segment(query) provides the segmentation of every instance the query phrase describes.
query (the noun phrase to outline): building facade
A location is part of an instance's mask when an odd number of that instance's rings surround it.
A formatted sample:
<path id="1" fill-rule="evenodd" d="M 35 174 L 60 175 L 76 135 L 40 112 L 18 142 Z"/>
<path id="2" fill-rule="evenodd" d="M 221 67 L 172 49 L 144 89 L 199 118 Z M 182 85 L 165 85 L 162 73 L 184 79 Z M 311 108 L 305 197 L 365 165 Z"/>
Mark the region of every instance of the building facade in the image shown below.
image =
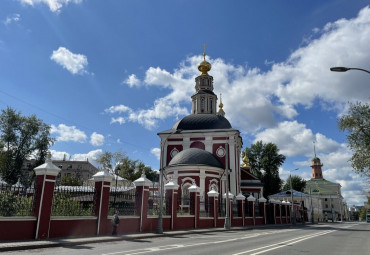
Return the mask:
<path id="1" fill-rule="evenodd" d="M 93 165 L 87 160 L 85 161 L 57 160 L 52 160 L 52 163 L 60 168 L 61 170 L 57 178 L 59 179 L 65 177 L 69 176 L 77 178 L 83 182 L 87 182 L 95 174 L 100 170 Z M 32 171 L 32 169 L 37 166 L 35 166 L 35 160 L 26 160 L 23 166 L 23 168 Z"/>

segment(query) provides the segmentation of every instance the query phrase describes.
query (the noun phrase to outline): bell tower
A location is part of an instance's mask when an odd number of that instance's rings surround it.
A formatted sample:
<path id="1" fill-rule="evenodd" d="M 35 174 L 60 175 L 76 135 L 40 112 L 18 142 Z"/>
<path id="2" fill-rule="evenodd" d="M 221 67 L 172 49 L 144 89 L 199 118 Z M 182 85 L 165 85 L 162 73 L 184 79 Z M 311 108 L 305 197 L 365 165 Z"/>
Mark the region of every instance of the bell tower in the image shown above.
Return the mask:
<path id="1" fill-rule="evenodd" d="M 197 77 L 195 79 L 196 84 L 195 87 L 196 93 L 192 97 L 192 114 L 216 114 L 217 112 L 216 108 L 217 104 L 217 97 L 213 91 L 213 77 L 207 74 L 211 69 L 211 64 L 205 60 L 206 54 L 205 49 L 207 45 L 203 45 L 204 49 L 203 55 L 204 59 L 198 66 L 198 70 L 202 73 Z"/>
<path id="2" fill-rule="evenodd" d="M 322 167 L 323 165 L 320 160 L 316 155 L 315 145 L 315 141 L 314 143 L 314 159 L 313 157 L 311 161 L 312 175 L 312 179 L 323 179 L 322 171 Z"/>

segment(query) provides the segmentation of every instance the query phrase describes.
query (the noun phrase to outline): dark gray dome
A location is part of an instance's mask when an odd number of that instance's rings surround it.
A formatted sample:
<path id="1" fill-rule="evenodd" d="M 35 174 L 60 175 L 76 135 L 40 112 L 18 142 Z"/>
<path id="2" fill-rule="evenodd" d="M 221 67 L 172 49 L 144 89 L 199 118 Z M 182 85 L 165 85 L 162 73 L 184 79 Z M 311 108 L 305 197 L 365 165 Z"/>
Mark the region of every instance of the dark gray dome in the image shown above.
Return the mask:
<path id="1" fill-rule="evenodd" d="M 201 149 L 195 148 L 190 148 L 182 151 L 175 155 L 174 158 L 170 161 L 168 166 L 194 165 L 204 165 L 216 167 L 220 168 L 224 168 L 223 164 L 212 154 L 209 152 Z"/>
<path id="2" fill-rule="evenodd" d="M 173 129 L 178 130 L 178 129 L 185 130 L 189 130 L 210 129 L 231 129 L 232 127 L 229 121 L 224 117 L 220 115 L 212 114 L 191 114 L 178 121 L 174 124 Z"/>

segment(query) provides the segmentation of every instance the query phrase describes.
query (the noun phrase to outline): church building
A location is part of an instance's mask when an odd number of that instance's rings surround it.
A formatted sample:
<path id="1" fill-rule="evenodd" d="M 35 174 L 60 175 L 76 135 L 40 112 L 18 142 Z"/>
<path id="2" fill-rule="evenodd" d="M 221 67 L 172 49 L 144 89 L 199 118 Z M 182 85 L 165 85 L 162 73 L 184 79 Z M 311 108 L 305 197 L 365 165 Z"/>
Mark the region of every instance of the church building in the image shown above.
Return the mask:
<path id="1" fill-rule="evenodd" d="M 318 200 L 318 206 L 314 207 L 314 212 L 313 212 L 315 221 L 319 220 L 321 221 L 334 220 L 342 220 L 343 214 L 345 207 L 341 193 L 341 185 L 330 181 L 325 179 L 322 172 L 322 167 L 323 165 L 318 157 L 315 156 L 311 161 L 312 174 L 312 178 L 306 182 L 305 193 L 310 194 L 313 200 Z"/>
<path id="2" fill-rule="evenodd" d="M 235 196 L 243 192 L 241 187 L 243 183 L 240 164 L 240 158 L 242 146 L 242 140 L 239 130 L 233 128 L 225 115 L 221 98 L 217 110 L 217 96 L 214 91 L 213 77 L 207 73 L 211 70 L 211 64 L 205 60 L 206 54 L 204 53 L 204 59 L 198 66 L 198 70 L 202 73 L 195 78 L 195 93 L 191 96 L 192 104 L 191 114 L 181 119 L 175 123 L 171 129 L 157 133 L 161 140 L 160 165 L 164 175 L 171 179 L 179 185 L 179 196 L 187 195 L 188 189 L 192 184 L 196 184 L 200 190 L 201 200 L 204 200 L 208 192 L 213 189 L 221 195 L 226 193 L 226 187 L 228 186 L 231 193 Z M 261 186 L 257 190 L 261 191 Z"/>

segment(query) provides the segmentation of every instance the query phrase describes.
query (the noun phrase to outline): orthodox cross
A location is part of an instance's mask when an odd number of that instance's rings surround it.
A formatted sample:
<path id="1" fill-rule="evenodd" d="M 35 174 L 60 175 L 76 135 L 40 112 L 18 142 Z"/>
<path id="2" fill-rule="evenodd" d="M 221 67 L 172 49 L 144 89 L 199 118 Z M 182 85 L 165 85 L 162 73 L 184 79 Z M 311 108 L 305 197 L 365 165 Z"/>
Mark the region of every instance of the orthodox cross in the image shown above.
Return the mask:
<path id="1" fill-rule="evenodd" d="M 204 61 L 205 59 L 206 53 L 206 49 L 207 45 L 205 43 L 202 47 L 204 48 L 203 57 L 204 55 Z"/>

